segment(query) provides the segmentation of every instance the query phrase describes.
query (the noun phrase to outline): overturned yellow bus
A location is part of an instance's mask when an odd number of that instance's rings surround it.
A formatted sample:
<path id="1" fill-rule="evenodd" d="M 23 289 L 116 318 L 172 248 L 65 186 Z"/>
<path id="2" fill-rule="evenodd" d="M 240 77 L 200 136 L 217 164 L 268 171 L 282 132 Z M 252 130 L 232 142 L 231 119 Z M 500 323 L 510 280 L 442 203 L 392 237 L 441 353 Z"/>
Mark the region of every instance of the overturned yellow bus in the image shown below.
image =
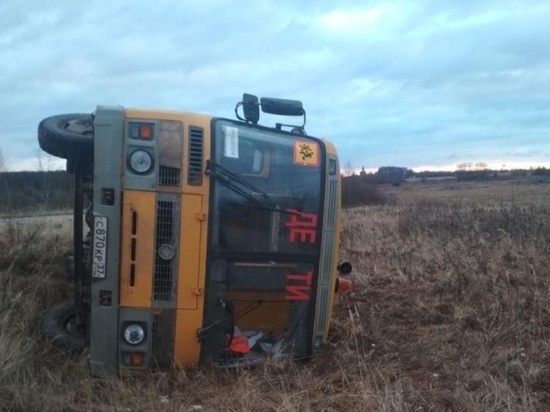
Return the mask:
<path id="1" fill-rule="evenodd" d="M 210 363 L 226 366 L 250 365 L 271 357 L 306 358 L 319 351 L 327 335 L 335 291 L 350 287 L 342 276 L 351 273 L 351 264 L 338 262 L 340 208 L 340 179 L 337 152 L 330 142 L 305 134 L 305 112 L 300 101 L 257 97 L 246 93 L 235 108 L 236 120 L 182 112 L 98 106 L 93 114 L 69 114 L 50 117 L 39 123 L 38 140 L 44 151 L 67 160 L 67 170 L 75 176 L 74 225 L 74 301 L 52 306 L 43 319 L 44 336 L 67 351 L 79 351 L 89 346 L 91 373 L 104 374 L 122 368 L 139 369 L 169 365 L 183 366 Z M 293 125 L 276 123 L 273 128 L 259 125 L 260 110 L 271 115 L 299 116 L 301 121 Z"/>

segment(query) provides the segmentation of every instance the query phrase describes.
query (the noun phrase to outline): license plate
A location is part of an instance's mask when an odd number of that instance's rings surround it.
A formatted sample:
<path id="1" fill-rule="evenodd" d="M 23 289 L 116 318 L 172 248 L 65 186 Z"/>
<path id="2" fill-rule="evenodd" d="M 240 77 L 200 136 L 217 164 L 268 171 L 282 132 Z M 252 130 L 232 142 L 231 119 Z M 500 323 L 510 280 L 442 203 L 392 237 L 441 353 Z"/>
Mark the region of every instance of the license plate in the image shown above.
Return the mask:
<path id="1" fill-rule="evenodd" d="M 94 219 L 93 246 L 93 266 L 92 277 L 97 278 L 106 278 L 106 262 L 107 240 L 107 218 L 102 216 L 95 216 Z"/>

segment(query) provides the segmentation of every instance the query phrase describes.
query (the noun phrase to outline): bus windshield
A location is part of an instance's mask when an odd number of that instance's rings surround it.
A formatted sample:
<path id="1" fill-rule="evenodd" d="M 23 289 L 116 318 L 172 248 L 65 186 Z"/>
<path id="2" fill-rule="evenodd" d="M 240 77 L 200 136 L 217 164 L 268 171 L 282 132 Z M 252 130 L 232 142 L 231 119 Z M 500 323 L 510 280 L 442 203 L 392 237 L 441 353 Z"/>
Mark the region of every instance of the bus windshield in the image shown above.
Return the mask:
<path id="1" fill-rule="evenodd" d="M 273 355 L 306 356 L 311 353 L 312 314 L 315 303 L 321 239 L 322 196 L 324 147 L 320 141 L 307 137 L 224 120 L 215 120 L 212 157 L 207 169 L 211 177 L 210 228 L 206 294 L 205 326 L 199 334 L 203 344 L 203 356 L 218 362 L 248 362 Z M 240 334 L 248 339 L 245 348 L 236 348 L 234 343 Z"/>
<path id="2" fill-rule="evenodd" d="M 303 136 L 275 132 L 228 121 L 218 121 L 216 125 L 211 173 L 214 178 L 213 187 L 214 206 L 212 247 L 218 251 L 278 253 L 315 253 L 320 240 L 318 233 L 321 187 L 321 160 L 320 145 L 316 140 Z"/>

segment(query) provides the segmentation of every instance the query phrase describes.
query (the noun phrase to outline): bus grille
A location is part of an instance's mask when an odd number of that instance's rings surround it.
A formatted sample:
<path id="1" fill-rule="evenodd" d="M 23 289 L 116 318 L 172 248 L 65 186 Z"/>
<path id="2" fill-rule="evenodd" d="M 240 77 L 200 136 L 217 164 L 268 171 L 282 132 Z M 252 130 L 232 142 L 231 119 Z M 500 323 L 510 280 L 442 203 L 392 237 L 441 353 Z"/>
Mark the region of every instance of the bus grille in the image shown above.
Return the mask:
<path id="1" fill-rule="evenodd" d="M 198 186 L 202 185 L 203 173 L 202 174 L 203 156 L 203 129 L 195 126 L 189 126 L 189 139 L 188 162 L 188 184 L 191 185 Z"/>
<path id="2" fill-rule="evenodd" d="M 171 365 L 172 357 L 174 346 L 174 320 L 175 322 L 174 310 L 169 309 L 165 309 L 153 315 L 152 330 L 152 346 L 151 353 L 153 361 L 153 365 L 162 368 Z"/>
<path id="3" fill-rule="evenodd" d="M 177 168 L 160 165 L 159 168 L 159 185 L 170 186 L 181 186 L 181 181 L 180 177 L 181 175 L 181 169 Z"/>
<path id="4" fill-rule="evenodd" d="M 153 301 L 159 301 L 170 302 L 175 301 L 175 287 L 176 279 L 175 275 L 178 261 L 177 254 L 178 248 L 177 235 L 179 231 L 179 205 L 177 201 L 169 195 L 159 195 L 157 202 L 155 251 L 153 287 Z"/>
<path id="5" fill-rule="evenodd" d="M 320 296 L 318 298 L 320 303 L 318 308 L 318 312 L 324 314 L 327 312 L 329 301 L 329 292 L 328 288 L 322 288 L 320 292 Z M 325 316 L 321 316 L 318 320 L 316 333 L 320 335 L 323 334 L 328 320 L 326 314 Z"/>
<path id="6" fill-rule="evenodd" d="M 337 192 L 337 188 L 338 182 L 336 179 L 331 179 L 329 182 L 329 186 L 328 201 L 329 209 L 327 215 L 327 222 L 326 227 L 333 229 L 335 225 L 337 205 L 336 207 Z"/>

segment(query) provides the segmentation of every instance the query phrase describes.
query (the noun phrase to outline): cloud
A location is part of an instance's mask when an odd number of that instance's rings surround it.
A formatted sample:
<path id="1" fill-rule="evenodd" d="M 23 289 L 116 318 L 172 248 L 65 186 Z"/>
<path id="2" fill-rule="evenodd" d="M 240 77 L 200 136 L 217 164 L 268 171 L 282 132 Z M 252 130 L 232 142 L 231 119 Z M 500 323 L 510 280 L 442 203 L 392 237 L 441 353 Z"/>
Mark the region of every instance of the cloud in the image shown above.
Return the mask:
<path id="1" fill-rule="evenodd" d="M 0 146 L 8 163 L 19 164 L 37 154 L 36 126 L 43 117 L 65 112 L 91 112 L 97 104 L 119 104 L 135 107 L 153 107 L 195 111 L 233 118 L 233 108 L 243 91 L 265 96 L 301 99 L 308 114 L 308 133 L 333 139 L 344 162 L 371 167 L 392 164 L 411 166 L 448 161 L 488 161 L 503 158 L 538 161 L 550 157 L 549 119 L 550 43 L 544 41 L 549 35 L 550 5 L 540 2 L 484 1 L 480 2 L 402 1 L 376 1 L 363 4 L 354 1 L 305 3 L 267 0 L 238 4 L 223 0 L 188 3 L 127 1 L 82 3 L 67 1 L 49 3 L 27 0 L 20 2 L 3 2 L 0 7 Z"/>

